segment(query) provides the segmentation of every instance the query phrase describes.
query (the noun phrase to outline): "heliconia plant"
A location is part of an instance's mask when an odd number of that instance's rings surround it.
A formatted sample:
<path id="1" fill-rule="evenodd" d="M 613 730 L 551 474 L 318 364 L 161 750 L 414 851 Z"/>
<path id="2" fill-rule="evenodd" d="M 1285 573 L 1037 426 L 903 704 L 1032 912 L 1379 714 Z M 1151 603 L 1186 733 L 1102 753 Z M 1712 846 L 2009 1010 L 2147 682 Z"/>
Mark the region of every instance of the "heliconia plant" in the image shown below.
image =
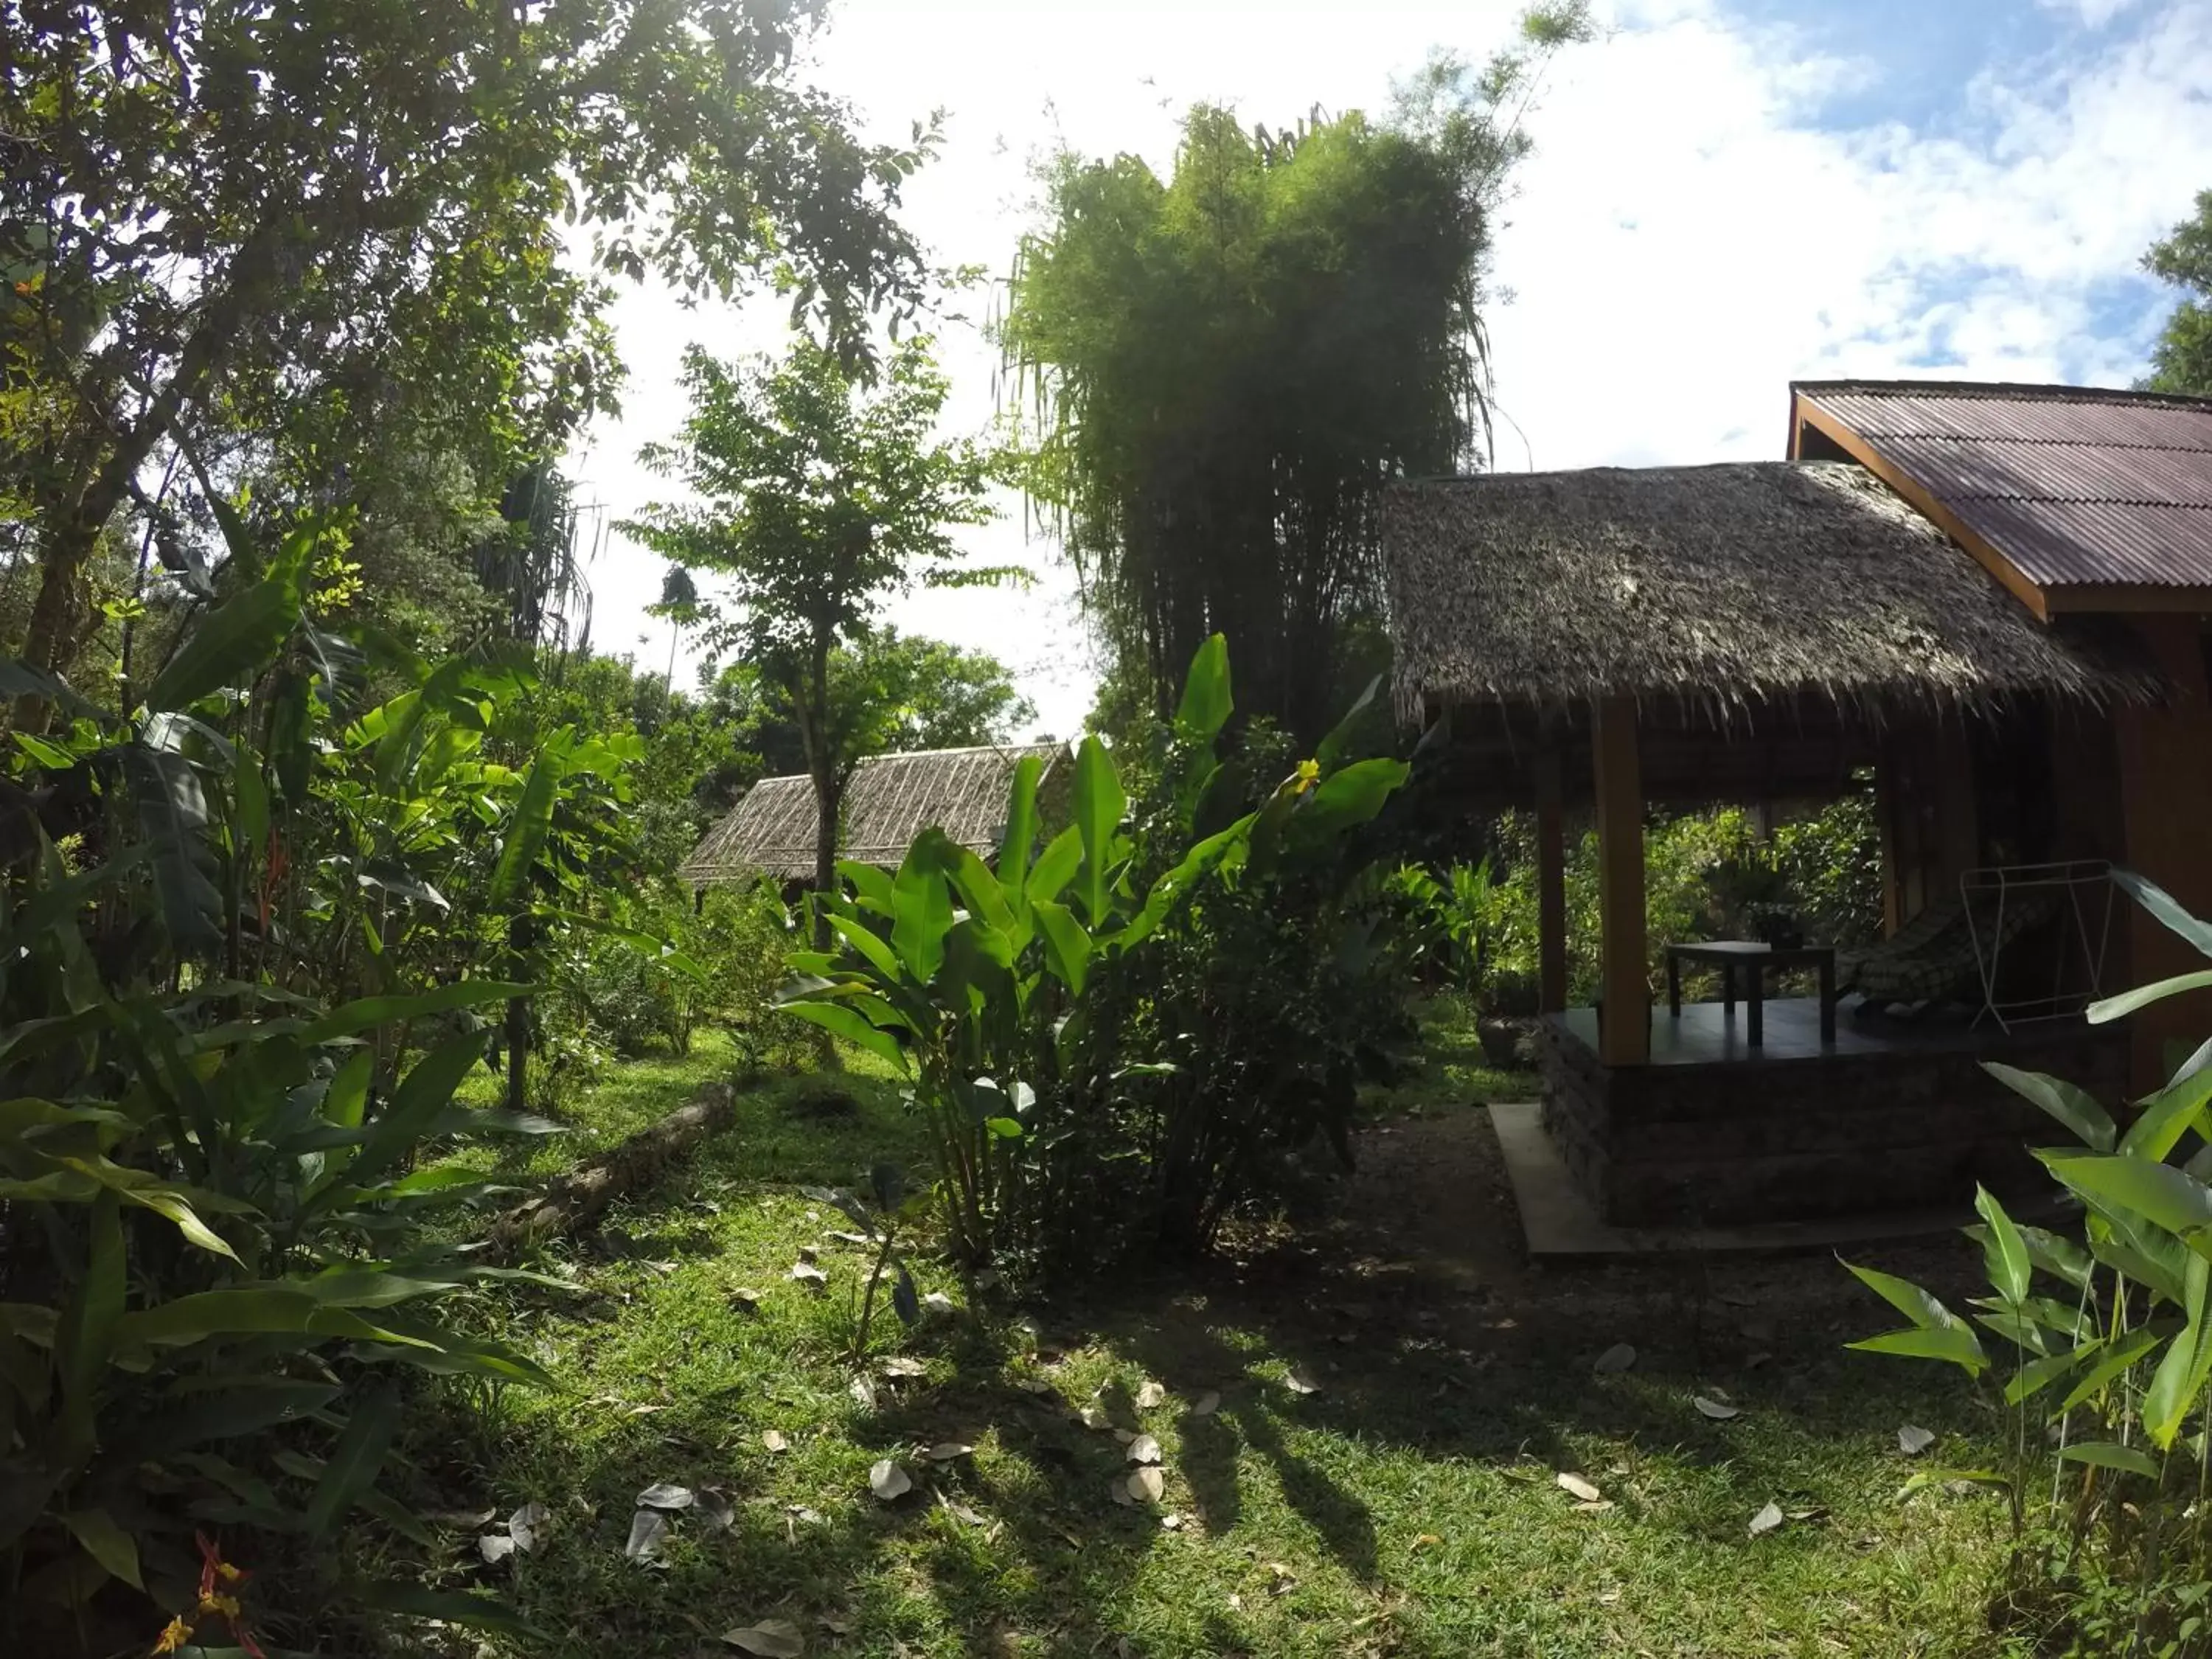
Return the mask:
<path id="1" fill-rule="evenodd" d="M 1195 898 L 1210 887 L 1261 887 L 1308 865 L 1378 812 L 1408 769 L 1396 759 L 1345 760 L 1348 733 L 1340 730 L 1249 809 L 1209 828 L 1232 779 L 1217 749 L 1232 708 L 1225 641 L 1215 635 L 1194 661 L 1171 731 L 1177 763 L 1159 817 L 1137 826 L 1115 757 L 1095 734 L 1074 755 L 1070 823 L 1048 835 L 1038 813 L 1039 759 L 1025 757 L 1015 769 L 995 867 L 935 829 L 918 836 L 894 874 L 850 860 L 838 866 L 845 889 L 822 896 L 836 948 L 792 955 L 796 978 L 780 1006 L 896 1065 L 911 1079 L 914 1104 L 928 1127 L 948 1247 L 971 1266 L 1003 1250 L 1028 1251 L 1070 1182 L 1127 1181 L 1132 1204 L 1146 1199 L 1144 1169 L 1104 1167 L 1086 1148 L 1104 1117 L 1152 1114 L 1164 1139 L 1177 1129 L 1176 1085 L 1188 1074 L 1133 1003 L 1144 952 L 1186 921 Z"/>
<path id="2" fill-rule="evenodd" d="M 2183 1060 L 2163 1088 L 2136 1103 L 2124 1127 L 2088 1092 L 2063 1079 L 1989 1062 L 1983 1068 L 2067 1128 L 2081 1146 L 2039 1151 L 2036 1157 L 2084 1211 L 2080 1237 L 2016 1222 L 1990 1193 L 1977 1191 L 1980 1224 L 1967 1231 L 1979 1243 L 1991 1295 L 1975 1297 L 1964 1318 L 1917 1284 L 1850 1263 L 1850 1270 L 1905 1316 L 1907 1325 L 1849 1345 L 1865 1351 L 1944 1361 L 1978 1378 L 2002 1369 L 2008 1455 L 2002 1467 L 1923 1470 L 1910 1486 L 1961 1479 L 2001 1486 L 2010 1501 L 2016 1539 L 2040 1510 L 2059 1528 L 2067 1553 L 2118 1540 L 2156 1553 L 2159 1530 L 2203 1509 L 2212 1431 L 2212 1040 Z M 2113 879 L 2160 921 L 2212 957 L 2212 929 L 2154 884 L 2126 872 Z M 2212 985 L 2212 970 L 2197 970 L 2096 1003 L 2089 1020 L 2106 1023 L 2167 996 Z M 2144 1571 L 2142 1618 L 2151 1618 L 2154 1574 Z"/>

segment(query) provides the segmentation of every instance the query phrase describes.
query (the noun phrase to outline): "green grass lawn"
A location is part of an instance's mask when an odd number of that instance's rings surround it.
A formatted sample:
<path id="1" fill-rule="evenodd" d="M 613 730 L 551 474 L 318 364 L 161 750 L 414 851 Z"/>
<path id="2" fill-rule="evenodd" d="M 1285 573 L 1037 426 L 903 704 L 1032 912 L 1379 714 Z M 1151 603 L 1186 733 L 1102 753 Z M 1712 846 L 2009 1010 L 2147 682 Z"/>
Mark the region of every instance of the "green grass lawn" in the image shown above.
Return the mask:
<path id="1" fill-rule="evenodd" d="M 414 1501 L 426 1511 L 546 1507 L 552 1517 L 535 1553 L 487 1565 L 462 1529 L 430 1573 L 445 1588 L 497 1587 L 545 1637 L 484 1653 L 689 1659 L 763 1619 L 790 1620 L 811 1652 L 865 1655 L 1949 1655 L 1996 1652 L 1982 1613 L 2002 1520 L 1989 1499 L 1930 1492 L 1901 1504 L 1897 1427 L 1917 1422 L 1943 1436 L 1929 1459 L 1972 1462 L 1990 1421 L 1947 1374 L 1841 1350 L 1883 1319 L 1831 1260 L 1538 1272 L 1525 1267 L 1478 1097 L 1526 1096 L 1527 1079 L 1482 1072 L 1468 1030 L 1436 1010 L 1427 1054 L 1376 1107 L 1361 1169 L 1323 1221 L 1254 1230 L 1196 1276 L 1095 1286 L 1079 1301 L 934 1310 L 914 1333 L 882 1320 L 865 1367 L 845 1362 L 865 1252 L 828 1237 L 849 1223 L 795 1190 L 915 1150 L 894 1081 L 872 1070 L 772 1082 L 742 1095 L 738 1125 L 587 1237 L 560 1243 L 539 1262 L 574 1288 L 486 1299 L 495 1325 L 563 1380 L 560 1392 L 440 1396 L 413 1425 Z M 623 1066 L 577 1105 L 569 1159 L 672 1109 L 729 1058 L 708 1038 L 687 1060 Z M 729 1522 L 679 1512 L 656 1565 L 624 1559 L 636 1494 L 661 1480 L 721 1495 Z M 1158 1439 L 1164 1486 L 1159 1502 L 1125 1504 L 1130 1432 Z M 891 1458 L 914 1488 L 889 1504 L 870 1494 L 870 1466 Z M 1623 1340 L 1639 1349 L 1632 1369 L 1600 1376 L 1594 1357 Z M 817 1250 L 824 1289 L 788 1277 L 804 1247 Z M 923 1290 L 963 1297 L 951 1276 L 917 1259 Z M 1601 1504 L 1583 1506 L 1555 1479 L 1564 1470 L 1595 1485 Z M 1748 1523 L 1771 1501 L 1790 1518 L 1757 1538 Z M 1700 1393 L 1741 1411 L 1716 1421 L 1692 1405 Z M 1929 1278 L 1949 1258 L 1931 1249 L 1905 1264 Z M 887 1376 L 891 1358 L 920 1362 L 919 1376 Z"/>

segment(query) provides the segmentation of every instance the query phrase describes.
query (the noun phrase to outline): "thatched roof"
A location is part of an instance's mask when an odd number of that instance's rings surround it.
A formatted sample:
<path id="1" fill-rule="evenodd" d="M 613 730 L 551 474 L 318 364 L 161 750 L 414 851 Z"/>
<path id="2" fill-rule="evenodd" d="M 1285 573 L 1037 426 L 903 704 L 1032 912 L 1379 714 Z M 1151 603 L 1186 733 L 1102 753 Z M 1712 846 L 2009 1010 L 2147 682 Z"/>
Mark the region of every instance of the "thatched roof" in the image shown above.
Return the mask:
<path id="1" fill-rule="evenodd" d="M 1720 710 L 1812 692 L 1869 708 L 1935 701 L 1982 705 L 2036 691 L 2097 702 L 2150 695 L 2154 684 L 2039 622 L 1969 556 L 1859 467 L 1838 462 L 1775 462 L 1485 477 L 1403 483 L 1385 492 L 1382 530 L 1395 647 L 1394 690 L 1401 715 L 1459 701 L 1556 706 L 1605 694 L 1681 700 Z"/>
<path id="2" fill-rule="evenodd" d="M 890 868 L 897 866 L 915 836 L 925 828 L 939 827 L 955 841 L 988 858 L 994 854 L 1004 826 L 1007 796 L 1014 768 L 1027 755 L 1042 758 L 1047 776 L 1039 791 L 1045 794 L 1066 748 L 1058 744 L 916 751 L 874 757 L 859 763 L 848 786 L 839 856 Z M 678 872 L 695 886 L 752 879 L 763 874 L 779 880 L 808 880 L 813 874 L 817 818 L 811 781 L 805 774 L 762 779 L 703 839 Z"/>

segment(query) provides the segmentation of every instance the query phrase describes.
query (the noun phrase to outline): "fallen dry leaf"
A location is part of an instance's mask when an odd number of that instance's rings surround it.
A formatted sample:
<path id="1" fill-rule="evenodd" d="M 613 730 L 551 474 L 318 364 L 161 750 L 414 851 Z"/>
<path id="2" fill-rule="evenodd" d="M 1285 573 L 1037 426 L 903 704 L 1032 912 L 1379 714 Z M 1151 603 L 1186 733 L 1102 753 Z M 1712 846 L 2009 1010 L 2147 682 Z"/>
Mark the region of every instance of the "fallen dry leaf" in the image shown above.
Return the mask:
<path id="1" fill-rule="evenodd" d="M 1085 1428 L 1096 1431 L 1109 1429 L 1111 1425 L 1110 1419 L 1103 1408 L 1093 1405 L 1081 1407 L 1072 1414 L 1073 1419 Z"/>
<path id="2" fill-rule="evenodd" d="M 856 1246 L 872 1246 L 881 1241 L 871 1236 L 848 1231 L 833 1231 L 826 1236 L 838 1242 Z"/>
<path id="3" fill-rule="evenodd" d="M 1777 1503 L 1769 1502 L 1751 1520 L 1748 1529 L 1749 1535 L 1756 1537 L 1772 1531 L 1782 1526 L 1784 1520 L 1784 1513 Z"/>
<path id="4" fill-rule="evenodd" d="M 800 1263 L 811 1265 L 818 1262 L 819 1252 L 817 1247 L 811 1245 L 799 1247 L 798 1254 Z"/>
<path id="5" fill-rule="evenodd" d="M 903 1468 L 893 1460 L 884 1458 L 872 1466 L 869 1476 L 870 1490 L 880 1501 L 890 1502 L 910 1491 L 913 1484 L 910 1477 Z"/>
<path id="6" fill-rule="evenodd" d="M 1149 1434 L 1142 1434 L 1133 1437 L 1127 1446 L 1127 1455 L 1130 1462 L 1140 1465 L 1158 1464 L 1162 1460 L 1162 1449 L 1156 1437 Z"/>
<path id="7" fill-rule="evenodd" d="M 927 1461 L 934 1462 L 949 1462 L 971 1455 L 975 1449 L 971 1443 L 946 1441 L 932 1445 L 924 1455 Z"/>
<path id="8" fill-rule="evenodd" d="M 734 1519 L 734 1505 L 726 1493 L 712 1489 L 702 1489 L 697 1495 L 694 1510 L 695 1516 L 711 1530 L 723 1529 L 731 1526 Z"/>
<path id="9" fill-rule="evenodd" d="M 1022 1391 L 1035 1395 L 1047 1395 L 1055 1392 L 1054 1387 L 1048 1380 L 1035 1377 L 1021 1377 L 1014 1380 L 1014 1386 Z"/>
<path id="10" fill-rule="evenodd" d="M 915 1378 L 925 1376 L 927 1369 L 925 1362 L 918 1358 L 903 1355 L 889 1357 L 882 1362 L 882 1370 L 886 1376 L 896 1378 Z"/>
<path id="11" fill-rule="evenodd" d="M 478 1510 L 460 1511 L 457 1510 L 431 1511 L 424 1515 L 423 1519 L 433 1524 L 462 1529 L 473 1529 L 489 1523 L 495 1517 L 496 1510 L 489 1508 Z"/>
<path id="12" fill-rule="evenodd" d="M 1160 1524 L 1164 1529 L 1171 1531 L 1181 1530 L 1185 1522 L 1181 1513 L 1170 1512 L 1160 1516 Z"/>
<path id="13" fill-rule="evenodd" d="M 730 1292 L 731 1299 L 741 1310 L 750 1313 L 757 1311 L 763 1294 L 757 1290 L 747 1287 L 738 1287 Z"/>
<path id="14" fill-rule="evenodd" d="M 1267 1569 L 1273 1577 L 1268 1594 L 1279 1597 L 1297 1587 L 1297 1580 L 1290 1569 L 1280 1562 L 1267 1563 Z"/>
<path id="15" fill-rule="evenodd" d="M 1555 1477 L 1556 1485 L 1582 1502 L 1596 1502 L 1601 1499 L 1602 1494 L 1599 1488 L 1581 1475 L 1569 1472 L 1559 1472 Z"/>
<path id="16" fill-rule="evenodd" d="M 1293 1368 L 1286 1376 L 1286 1385 L 1292 1393 L 1300 1395 L 1309 1395 L 1320 1392 L 1320 1385 L 1310 1378 L 1302 1369 Z"/>
<path id="17" fill-rule="evenodd" d="M 764 1449 L 772 1453 L 782 1453 L 788 1449 L 788 1439 L 781 1430 L 769 1429 L 763 1431 L 761 1440 Z"/>
<path id="18" fill-rule="evenodd" d="M 518 1508 L 508 1517 L 507 1530 L 515 1547 L 526 1554 L 535 1549 L 539 1536 L 550 1520 L 550 1511 L 541 1503 L 531 1502 Z"/>
<path id="19" fill-rule="evenodd" d="M 755 1625 L 734 1629 L 724 1634 L 722 1641 L 744 1651 L 767 1659 L 796 1659 L 805 1652 L 805 1643 L 795 1624 L 781 1619 L 763 1619 Z"/>
<path id="20" fill-rule="evenodd" d="M 658 1509 L 640 1509 L 635 1512 L 629 1538 L 624 1547 L 625 1558 L 635 1561 L 647 1562 L 659 1559 L 660 1547 L 669 1531 L 669 1522 L 665 1514 Z"/>
<path id="21" fill-rule="evenodd" d="M 1908 1455 L 1917 1455 L 1933 1444 L 1937 1437 L 1931 1431 L 1917 1425 L 1905 1425 L 1897 1430 L 1897 1440 L 1900 1451 Z"/>
<path id="22" fill-rule="evenodd" d="M 1117 1443 L 1126 1448 L 1133 1443 L 1138 1437 L 1134 1431 L 1116 1426 L 1112 1431 L 1114 1437 Z"/>
<path id="23" fill-rule="evenodd" d="M 1148 1380 L 1138 1390 L 1134 1401 L 1139 1409 L 1148 1410 L 1156 1408 L 1164 1404 L 1167 1397 L 1167 1390 L 1158 1382 Z"/>
<path id="24" fill-rule="evenodd" d="M 826 1276 L 820 1268 L 803 1260 L 793 1266 L 787 1275 L 791 1279 L 807 1285 L 811 1289 L 821 1290 L 826 1287 Z"/>
<path id="25" fill-rule="evenodd" d="M 1593 1364 L 1593 1370 L 1601 1374 L 1623 1372 L 1633 1366 L 1638 1355 L 1633 1346 L 1624 1342 L 1613 1345 L 1599 1355 Z"/>
<path id="26" fill-rule="evenodd" d="M 514 1553 L 518 1547 L 517 1542 L 513 1537 L 494 1534 L 484 1534 L 477 1540 L 478 1550 L 483 1560 L 489 1564 L 496 1564 Z"/>
<path id="27" fill-rule="evenodd" d="M 934 1312 L 947 1313 L 956 1310 L 957 1304 L 948 1294 L 941 1291 L 931 1291 L 921 1298 L 923 1307 Z"/>
<path id="28" fill-rule="evenodd" d="M 1200 1418 L 1210 1417 L 1218 1411 L 1221 1402 L 1221 1396 L 1218 1391 L 1208 1390 L 1198 1397 L 1191 1407 L 1191 1415 Z"/>
<path id="29" fill-rule="evenodd" d="M 1578 1501 L 1572 1506 L 1575 1511 L 1580 1513 L 1602 1513 L 1613 1510 L 1615 1506 L 1612 1500 L 1599 1498 L 1594 1500 Z"/>
<path id="30" fill-rule="evenodd" d="M 865 1376 L 855 1378 L 849 1386 L 848 1391 L 852 1397 L 865 1409 L 872 1411 L 878 1407 L 878 1396 L 875 1386 L 872 1380 Z"/>
<path id="31" fill-rule="evenodd" d="M 1162 1471 L 1156 1466 L 1146 1466 L 1137 1468 L 1127 1479 L 1127 1488 L 1132 1498 L 1148 1503 L 1158 1503 L 1164 1495 L 1164 1483 Z"/>
<path id="32" fill-rule="evenodd" d="M 1702 1395 L 1693 1396 L 1693 1405 L 1698 1413 L 1706 1417 L 1717 1420 L 1727 1420 L 1741 1415 L 1739 1408 L 1724 1401 Z"/>
<path id="33" fill-rule="evenodd" d="M 696 1495 L 691 1489 L 671 1483 L 654 1483 L 638 1494 L 635 1501 L 639 1507 L 672 1510 L 678 1510 L 691 1507 Z"/>

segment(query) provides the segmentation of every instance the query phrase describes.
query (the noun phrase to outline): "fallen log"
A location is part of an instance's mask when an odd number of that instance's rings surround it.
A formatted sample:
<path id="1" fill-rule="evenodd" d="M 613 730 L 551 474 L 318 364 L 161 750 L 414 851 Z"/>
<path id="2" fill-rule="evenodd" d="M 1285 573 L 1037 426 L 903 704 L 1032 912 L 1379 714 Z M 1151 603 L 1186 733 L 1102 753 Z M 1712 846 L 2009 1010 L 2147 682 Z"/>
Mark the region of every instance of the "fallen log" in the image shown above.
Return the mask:
<path id="1" fill-rule="evenodd" d="M 586 1227 L 617 1200 L 647 1186 L 673 1164 L 688 1156 L 705 1138 L 730 1127 L 735 1118 L 733 1095 L 728 1085 L 708 1084 L 686 1105 L 550 1183 L 546 1189 L 498 1218 L 488 1235 L 489 1253 L 496 1259 L 509 1260 L 528 1247 Z"/>

